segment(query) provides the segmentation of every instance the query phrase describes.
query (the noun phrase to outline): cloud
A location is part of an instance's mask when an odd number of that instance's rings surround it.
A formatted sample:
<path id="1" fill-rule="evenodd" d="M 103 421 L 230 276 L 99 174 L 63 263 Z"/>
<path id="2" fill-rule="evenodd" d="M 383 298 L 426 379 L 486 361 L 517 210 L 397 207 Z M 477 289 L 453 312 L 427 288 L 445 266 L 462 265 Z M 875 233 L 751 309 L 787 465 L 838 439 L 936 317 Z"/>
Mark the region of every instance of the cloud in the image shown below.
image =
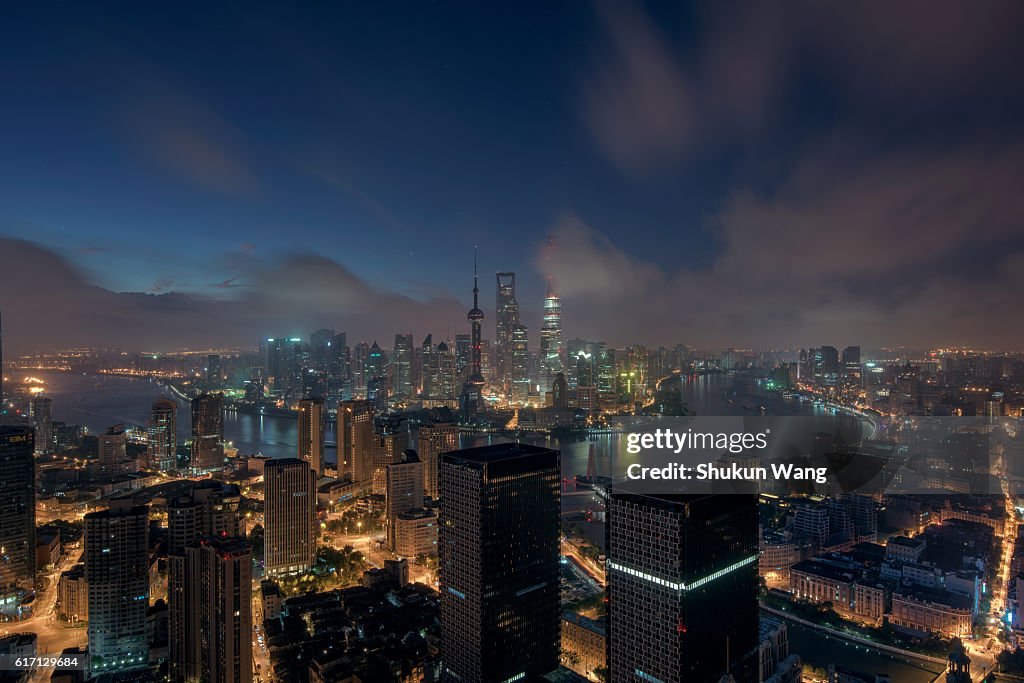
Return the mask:
<path id="1" fill-rule="evenodd" d="M 30 242 L 0 237 L 0 253 L 5 265 L 0 271 L 0 289 L 23 293 L 4 302 L 4 340 L 9 351 L 20 352 L 78 346 L 114 346 L 126 349 L 164 350 L 215 343 L 248 347 L 267 335 L 302 335 L 324 325 L 350 331 L 356 339 L 376 337 L 387 341 L 398 329 L 434 330 L 464 320 L 465 306 L 449 296 L 422 301 L 375 289 L 338 263 L 315 255 L 293 254 L 265 262 L 251 261 L 242 276 L 250 286 L 229 291 L 233 296 L 214 298 L 176 292 L 114 292 L 91 283 L 87 276 L 54 252 Z M 36 283 L 30 288 L 21 287 L 26 280 Z"/>
<path id="2" fill-rule="evenodd" d="M 584 119 L 605 153 L 616 163 L 632 173 L 640 173 L 668 162 L 684 151 L 695 134 L 695 105 L 691 85 L 662 36 L 639 8 L 622 3 L 599 5 L 599 13 L 608 38 L 608 50 L 599 60 L 583 87 Z"/>
<path id="3" fill-rule="evenodd" d="M 931 122 L 937 107 L 975 106 L 986 97 L 995 103 L 1020 86 L 1019 65 L 1024 56 L 1019 36 L 1024 28 L 1024 7 L 1011 0 L 995 0 L 981 12 L 967 3 L 934 3 L 913 0 L 893 4 L 879 1 L 844 5 L 799 1 L 782 7 L 766 3 L 749 6 L 725 1 L 702 5 L 685 19 L 687 37 L 679 39 L 680 26 L 657 25 L 639 4 L 597 3 L 599 31 L 594 57 L 580 75 L 579 111 L 599 150 L 626 175 L 641 178 L 699 159 L 702 151 L 723 140 L 733 145 L 772 141 L 778 125 L 786 121 L 787 107 L 806 105 L 808 81 L 823 84 L 824 91 L 813 94 L 839 103 L 837 118 L 884 115 L 887 124 Z"/>
<path id="4" fill-rule="evenodd" d="M 964 145 L 937 156 L 892 152 L 849 169 L 826 158 L 808 158 L 770 193 L 735 192 L 708 224 L 723 248 L 707 267 L 665 269 L 635 258 L 576 216 L 563 217 L 554 228 L 559 246 L 550 265 L 562 291 L 566 323 L 612 343 L 647 341 L 717 345 L 792 346 L 826 343 L 901 344 L 969 344 L 1016 347 L 1024 331 L 1020 293 L 1024 278 L 1024 199 L 1017 189 L 1024 170 L 1024 143 L 1003 145 Z M 611 234 L 627 234 L 619 225 Z"/>
<path id="5" fill-rule="evenodd" d="M 123 82 L 124 100 L 117 121 L 134 151 L 177 178 L 196 187 L 212 192 L 236 196 L 251 196 L 263 187 L 249 153 L 253 145 L 239 128 L 219 114 L 212 106 L 182 89 L 159 69 L 134 58 L 131 66 L 119 64 L 115 71 Z"/>
<path id="6" fill-rule="evenodd" d="M 162 292 L 170 288 L 174 284 L 174 280 L 167 278 L 157 278 L 154 282 L 149 291 L 156 293 Z"/>

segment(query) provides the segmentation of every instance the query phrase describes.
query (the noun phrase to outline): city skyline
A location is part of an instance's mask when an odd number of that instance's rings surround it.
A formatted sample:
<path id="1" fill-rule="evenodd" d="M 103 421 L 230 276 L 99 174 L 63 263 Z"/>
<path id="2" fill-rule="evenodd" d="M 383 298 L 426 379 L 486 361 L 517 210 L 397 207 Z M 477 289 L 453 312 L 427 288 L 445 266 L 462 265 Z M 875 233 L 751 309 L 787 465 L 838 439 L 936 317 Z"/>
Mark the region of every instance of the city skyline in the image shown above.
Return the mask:
<path id="1" fill-rule="evenodd" d="M 3 682 L 434 683 L 993 683 L 1024 679 L 1024 143 L 1024 6 L 1021 2 L 790 4 L 616 2 L 288 4 L 255 3 L 11 5 L 0 28 L 7 98 L 0 110 L 0 665 Z"/>

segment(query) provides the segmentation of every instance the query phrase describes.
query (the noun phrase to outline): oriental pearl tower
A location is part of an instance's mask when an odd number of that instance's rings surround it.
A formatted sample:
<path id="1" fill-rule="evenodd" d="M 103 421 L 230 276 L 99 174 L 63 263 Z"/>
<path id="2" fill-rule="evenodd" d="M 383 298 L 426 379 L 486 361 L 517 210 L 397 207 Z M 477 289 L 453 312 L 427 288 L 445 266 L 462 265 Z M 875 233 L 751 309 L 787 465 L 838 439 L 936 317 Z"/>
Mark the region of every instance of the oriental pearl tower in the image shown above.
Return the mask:
<path id="1" fill-rule="evenodd" d="M 463 385 L 460 400 L 463 419 L 470 422 L 482 406 L 485 381 L 481 371 L 481 324 L 485 316 L 478 304 L 478 285 L 476 248 L 474 248 L 474 269 L 473 308 L 468 312 L 467 317 L 471 325 L 471 373 Z"/>

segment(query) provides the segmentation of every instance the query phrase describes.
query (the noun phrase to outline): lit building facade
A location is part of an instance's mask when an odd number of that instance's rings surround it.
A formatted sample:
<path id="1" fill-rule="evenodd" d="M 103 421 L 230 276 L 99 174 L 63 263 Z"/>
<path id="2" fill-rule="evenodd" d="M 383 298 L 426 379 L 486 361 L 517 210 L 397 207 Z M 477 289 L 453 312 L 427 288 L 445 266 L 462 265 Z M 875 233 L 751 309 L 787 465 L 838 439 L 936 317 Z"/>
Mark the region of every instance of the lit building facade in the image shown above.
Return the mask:
<path id="1" fill-rule="evenodd" d="M 264 470 L 264 481 L 265 575 L 270 576 L 306 571 L 313 565 L 316 550 L 314 522 L 316 499 L 314 472 L 304 460 L 290 458 L 272 460 L 266 463 Z"/>

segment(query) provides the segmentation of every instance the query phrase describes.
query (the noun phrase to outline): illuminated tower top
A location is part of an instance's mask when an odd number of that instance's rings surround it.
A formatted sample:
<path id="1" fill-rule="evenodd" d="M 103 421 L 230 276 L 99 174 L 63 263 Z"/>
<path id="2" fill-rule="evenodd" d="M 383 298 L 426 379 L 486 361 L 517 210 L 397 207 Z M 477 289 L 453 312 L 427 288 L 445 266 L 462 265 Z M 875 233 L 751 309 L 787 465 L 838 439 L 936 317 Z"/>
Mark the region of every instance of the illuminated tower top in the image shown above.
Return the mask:
<path id="1" fill-rule="evenodd" d="M 563 353 L 563 345 L 561 323 L 561 305 L 554 277 L 550 271 L 550 262 L 555 247 L 553 237 L 549 237 L 547 243 L 545 251 L 545 261 L 549 262 L 547 267 L 549 271 L 546 278 L 547 288 L 544 302 L 543 321 L 541 331 L 541 346 L 542 378 L 546 390 L 550 390 L 555 377 L 560 372 L 564 372 Z"/>

